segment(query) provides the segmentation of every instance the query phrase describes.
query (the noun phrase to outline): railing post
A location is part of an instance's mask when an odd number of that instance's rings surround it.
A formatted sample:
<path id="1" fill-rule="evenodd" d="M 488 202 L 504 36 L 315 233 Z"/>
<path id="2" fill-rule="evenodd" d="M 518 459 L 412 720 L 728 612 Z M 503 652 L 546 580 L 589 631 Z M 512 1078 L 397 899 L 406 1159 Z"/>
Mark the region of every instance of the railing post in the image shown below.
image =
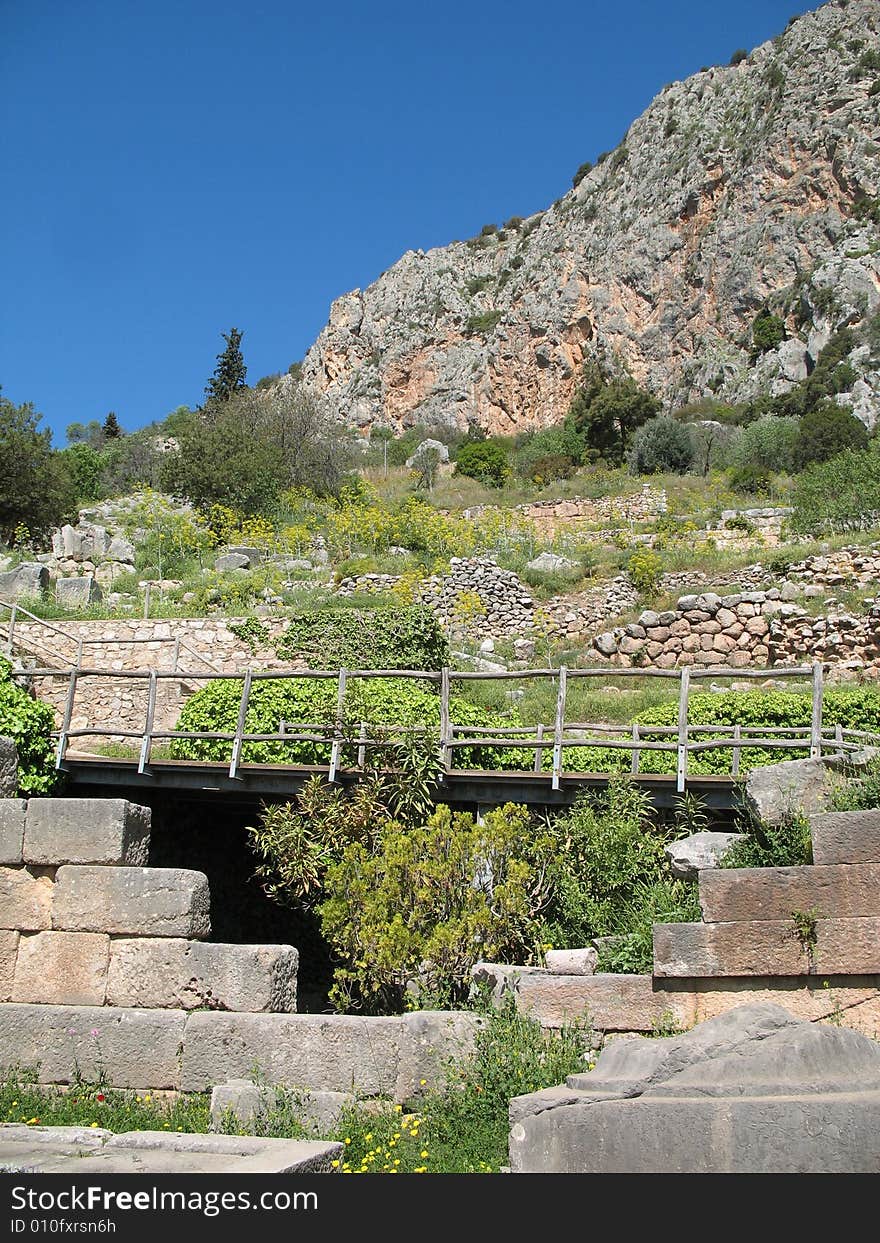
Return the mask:
<path id="1" fill-rule="evenodd" d="M 681 668 L 680 692 L 678 718 L 677 761 L 677 793 L 684 793 L 687 775 L 688 709 L 690 672 L 690 667 L 686 665 Z"/>
<path id="2" fill-rule="evenodd" d="M 171 672 L 176 673 L 178 669 L 181 644 L 181 640 L 179 636 L 177 636 L 174 642 L 172 657 L 172 667 Z"/>
<path id="3" fill-rule="evenodd" d="M 365 764 L 366 752 L 366 747 L 367 729 L 366 722 L 360 722 L 359 739 L 359 743 L 357 755 L 357 764 L 358 768 L 363 769 Z"/>
<path id="4" fill-rule="evenodd" d="M 145 585 L 144 608 L 144 618 L 145 620 L 149 618 L 150 603 L 152 582 L 148 580 Z"/>
<path id="5" fill-rule="evenodd" d="M 733 744 L 732 753 L 731 776 L 737 778 L 739 774 L 741 755 L 741 747 L 740 743 L 742 730 L 741 725 L 738 723 L 733 726 Z"/>
<path id="6" fill-rule="evenodd" d="M 11 658 L 13 652 L 14 638 L 14 631 L 17 618 L 18 608 L 17 604 L 13 603 L 11 609 L 8 636 L 7 651 L 7 655 Z"/>
<path id="7" fill-rule="evenodd" d="M 449 772 L 451 751 L 449 744 L 451 740 L 450 723 L 450 669 L 445 665 L 441 670 L 440 721 L 440 757 L 441 771 L 444 776 Z"/>
<path id="8" fill-rule="evenodd" d="M 534 772 L 539 774 L 542 770 L 543 754 L 543 747 L 539 744 L 543 741 L 544 727 L 543 723 L 538 723 L 536 731 L 536 742 L 540 745 L 536 745 L 534 761 Z"/>
<path id="9" fill-rule="evenodd" d="M 817 759 L 821 757 L 822 745 L 823 678 L 823 667 L 821 662 L 814 662 L 812 669 L 812 709 L 810 747 L 810 759 Z"/>
<path id="10" fill-rule="evenodd" d="M 62 769 L 67 747 L 67 736 L 71 723 L 77 682 L 79 674 L 78 669 L 70 670 L 68 691 L 56 755 L 56 769 Z"/>
<path id="11" fill-rule="evenodd" d="M 560 785 L 562 758 L 562 740 L 564 728 L 566 694 L 567 684 L 567 666 L 559 666 L 559 679 L 554 731 L 553 765 L 552 770 L 552 790 L 560 790 Z"/>
<path id="12" fill-rule="evenodd" d="M 638 775 L 640 765 L 639 734 L 639 725 L 636 721 L 632 727 L 632 737 L 633 745 L 631 763 L 631 775 Z"/>
<path id="13" fill-rule="evenodd" d="M 343 667 L 339 673 L 337 708 L 334 732 L 334 737 L 331 749 L 330 766 L 328 777 L 330 784 L 335 781 L 340 758 L 342 719 L 347 678 L 347 672 Z"/>
<path id="14" fill-rule="evenodd" d="M 239 710 L 236 734 L 234 739 L 229 773 L 229 777 L 234 780 L 237 776 L 237 770 L 240 762 L 243 742 L 242 736 L 245 729 L 245 724 L 252 679 L 252 671 L 249 667 L 245 673 L 243 689 Z"/>
<path id="15" fill-rule="evenodd" d="M 844 754 L 843 745 L 844 741 L 843 734 L 843 726 L 839 721 L 835 726 L 835 743 L 837 750 L 840 754 Z"/>
<path id="16" fill-rule="evenodd" d="M 148 766 L 151 748 L 157 693 L 157 678 L 155 670 L 150 672 L 145 728 L 139 759 L 138 773 L 143 774 Z"/>

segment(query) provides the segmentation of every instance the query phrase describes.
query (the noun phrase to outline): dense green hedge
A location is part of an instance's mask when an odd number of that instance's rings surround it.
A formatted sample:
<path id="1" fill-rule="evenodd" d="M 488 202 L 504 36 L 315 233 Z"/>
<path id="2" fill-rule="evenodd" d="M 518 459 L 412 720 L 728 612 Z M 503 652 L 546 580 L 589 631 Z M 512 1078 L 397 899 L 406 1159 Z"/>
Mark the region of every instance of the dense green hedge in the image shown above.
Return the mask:
<path id="1" fill-rule="evenodd" d="M 697 693 L 690 696 L 688 719 L 690 724 L 810 728 L 812 705 L 810 693 L 756 690 L 744 692 Z M 870 686 L 826 689 L 823 708 L 823 725 L 880 733 L 880 691 Z M 629 771 L 631 756 L 630 751 L 595 748 L 567 748 L 563 753 L 563 766 L 566 771 Z M 802 749 L 745 747 L 741 751 L 741 771 L 806 756 L 807 743 Z M 731 771 L 732 749 L 720 748 L 688 755 L 688 772 L 696 774 L 722 774 Z M 678 706 L 676 699 L 641 712 L 638 719 L 641 725 L 673 726 L 677 724 Z M 640 761 L 640 770 L 649 773 L 675 772 L 675 752 L 642 751 Z M 656 735 L 654 741 L 675 741 L 673 735 Z M 708 732 L 699 739 L 720 738 L 723 734 Z M 643 731 L 642 737 L 650 739 L 649 731 Z"/>
<path id="2" fill-rule="evenodd" d="M 295 615 L 277 647 L 279 655 L 288 658 L 299 657 L 306 660 L 310 668 L 394 669 L 439 670 L 450 661 L 448 643 L 434 614 L 425 606 L 409 605 L 362 610 L 336 608 Z"/>
<path id="3" fill-rule="evenodd" d="M 0 736 L 13 738 L 18 754 L 18 771 L 19 791 L 23 794 L 43 794 L 49 792 L 57 781 L 51 735 L 55 723 L 52 709 L 48 704 L 32 698 L 10 679 L 11 664 L 0 656 Z"/>
<path id="4" fill-rule="evenodd" d="M 373 725 L 423 725 L 439 733 L 440 697 L 426 686 L 408 680 L 376 678 L 348 680 L 344 712 L 348 737 L 357 738 L 360 721 Z M 336 716 L 338 687 L 335 679 L 260 680 L 253 683 L 247 715 L 245 733 L 277 733 L 280 721 L 303 724 L 330 725 Z M 215 681 L 187 701 L 176 728 L 186 732 L 235 732 L 243 686 L 240 680 Z M 277 741 L 244 743 L 242 758 L 244 762 L 265 763 L 328 764 L 330 748 L 324 743 Z M 531 753 L 514 749 L 503 752 L 488 747 L 455 749 L 452 766 L 496 769 L 529 766 Z M 174 758 L 205 760 L 229 760 L 232 742 L 221 740 L 176 740 L 171 744 Z M 459 697 L 450 696 L 450 716 L 454 725 L 500 726 L 517 722 L 483 709 Z M 343 762 L 352 762 L 357 746 L 344 747 Z"/>

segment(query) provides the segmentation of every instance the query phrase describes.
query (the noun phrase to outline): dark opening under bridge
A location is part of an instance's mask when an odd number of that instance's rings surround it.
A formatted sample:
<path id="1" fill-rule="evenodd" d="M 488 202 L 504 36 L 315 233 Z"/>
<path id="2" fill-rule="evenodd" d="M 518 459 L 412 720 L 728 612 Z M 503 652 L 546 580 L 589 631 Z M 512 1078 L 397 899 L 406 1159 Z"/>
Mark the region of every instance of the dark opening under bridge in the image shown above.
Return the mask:
<path id="1" fill-rule="evenodd" d="M 483 806 L 511 801 L 540 806 L 566 805 L 582 790 L 606 786 L 610 773 L 576 768 L 583 748 L 621 753 L 617 771 L 628 771 L 657 806 L 670 805 L 686 790 L 700 797 L 707 807 L 722 812 L 734 806 L 742 753 L 750 748 L 778 749 L 816 757 L 833 752 L 839 754 L 880 743 L 878 735 L 823 724 L 823 667 L 819 664 L 759 670 L 704 665 L 670 670 L 638 668 L 559 668 L 485 673 L 453 670 L 247 670 L 243 673 L 147 669 L 127 670 L 82 666 L 77 660 L 68 667 L 23 668 L 13 675 L 20 679 L 67 679 L 61 725 L 57 731 L 56 765 L 74 787 L 122 792 L 149 789 L 190 799 L 232 799 L 238 801 L 289 798 L 315 773 L 345 787 L 370 767 L 381 767 L 380 753 L 389 743 L 414 733 L 435 738 L 442 776 L 439 796 L 450 803 Z M 691 684 L 712 679 L 760 679 L 807 678 L 811 684 L 811 724 L 807 727 L 729 726 L 688 722 Z M 664 726 L 566 720 L 566 708 L 571 686 L 582 679 L 661 678 L 678 685 L 677 724 Z M 471 681 L 520 682 L 548 678 L 557 688 L 554 722 L 504 727 L 457 724 L 452 718 L 450 686 Z M 356 679 L 418 680 L 438 689 L 439 725 L 354 724 L 346 715 L 346 691 Z M 337 687 L 334 719 L 320 723 L 279 720 L 276 733 L 253 733 L 246 728 L 251 692 L 258 682 L 329 678 Z M 221 680 L 241 683 L 236 729 L 225 731 L 190 731 L 162 727 L 155 717 L 161 684 L 172 681 L 192 688 Z M 143 728 L 126 730 L 106 721 L 74 725 L 75 712 L 88 719 L 89 687 L 95 680 L 140 682 L 145 691 Z M 325 748 L 327 763 L 257 762 L 244 758 L 248 743 L 311 744 Z M 176 741 L 229 743 L 226 760 L 172 759 L 161 753 Z M 731 752 L 730 773 L 717 776 L 689 772 L 689 756 L 718 748 Z M 456 766 L 457 755 L 485 758 L 486 748 L 510 754 L 503 767 Z M 129 746 L 133 754 L 123 758 L 85 749 L 100 737 Z M 657 752 L 670 756 L 670 772 L 642 772 L 642 756 Z"/>

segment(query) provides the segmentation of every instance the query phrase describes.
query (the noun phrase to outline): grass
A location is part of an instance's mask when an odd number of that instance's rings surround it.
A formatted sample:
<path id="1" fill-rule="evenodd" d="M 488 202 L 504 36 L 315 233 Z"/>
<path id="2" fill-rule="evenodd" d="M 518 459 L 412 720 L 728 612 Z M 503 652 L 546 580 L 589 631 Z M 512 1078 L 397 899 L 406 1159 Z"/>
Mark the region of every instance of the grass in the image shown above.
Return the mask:
<path id="1" fill-rule="evenodd" d="M 449 1067 L 447 1087 L 429 1091 L 410 1107 L 373 1102 L 357 1104 L 346 1110 L 335 1132 L 325 1138 L 340 1140 L 345 1148 L 340 1164 L 342 1173 L 494 1173 L 507 1163 L 510 1097 L 563 1083 L 567 1075 L 590 1068 L 592 1032 L 586 1023 L 569 1024 L 557 1033 L 544 1031 L 536 1021 L 518 1014 L 513 1006 L 487 1013 L 477 1037 L 474 1058 Z M 73 1125 L 104 1128 L 116 1132 L 138 1129 L 205 1133 L 211 1125 L 207 1095 L 179 1095 L 168 1099 L 76 1081 L 68 1090 L 38 1088 L 34 1074 L 13 1068 L 0 1083 L 0 1120 L 35 1125 Z M 270 1109 L 248 1132 L 242 1132 L 228 1113 L 221 1126 L 222 1131 L 297 1138 L 310 1134 L 298 1111 L 296 1091 L 276 1089 Z"/>

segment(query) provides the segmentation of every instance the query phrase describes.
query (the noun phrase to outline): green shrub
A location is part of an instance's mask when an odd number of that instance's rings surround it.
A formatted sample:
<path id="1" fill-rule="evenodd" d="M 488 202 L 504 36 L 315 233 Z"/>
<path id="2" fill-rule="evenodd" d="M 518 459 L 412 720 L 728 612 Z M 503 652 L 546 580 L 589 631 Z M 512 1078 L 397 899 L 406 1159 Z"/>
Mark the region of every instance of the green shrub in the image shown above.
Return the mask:
<path id="1" fill-rule="evenodd" d="M 370 737 L 382 737 L 392 725 L 422 726 L 439 741 L 440 700 L 435 691 L 415 681 L 383 678 L 351 679 L 347 683 L 342 722 L 347 741 L 342 750 L 342 763 L 354 763 L 361 721 L 372 727 Z M 245 733 L 277 733 L 282 719 L 293 726 L 316 725 L 324 733 L 336 719 L 338 688 L 336 679 L 259 679 L 252 684 L 245 724 Z M 239 679 L 215 680 L 187 701 L 175 727 L 182 732 L 236 732 L 243 683 Z M 328 764 L 330 755 L 329 744 L 306 741 L 244 742 L 241 761 L 248 763 Z M 530 766 L 530 754 L 523 749 L 476 746 L 455 749 L 454 767 L 513 769 Z M 227 762 L 231 756 L 232 742 L 223 739 L 175 740 L 171 744 L 172 758 Z M 486 726 L 517 725 L 516 717 L 489 712 L 453 694 L 450 698 L 450 717 L 453 724 Z M 376 752 L 368 748 L 368 760 Z"/>
<path id="2" fill-rule="evenodd" d="M 793 514 L 790 521 L 793 530 L 799 533 L 844 532 L 870 527 L 880 519 L 880 446 L 875 442 L 865 451 L 847 450 L 834 456 L 827 461 L 810 466 L 796 480 L 792 495 Z"/>
<path id="3" fill-rule="evenodd" d="M 497 310 L 491 310 L 470 316 L 465 324 L 465 332 L 469 335 L 484 335 L 492 332 L 502 318 L 502 312 Z"/>
<path id="4" fill-rule="evenodd" d="M 468 995 L 470 966 L 477 960 L 525 963 L 537 960 L 541 875 L 530 861 L 533 834 L 528 809 L 509 804 L 488 812 L 478 824 L 471 815 L 439 806 L 424 827 L 407 830 L 392 822 L 382 826 L 374 851 L 361 842 L 352 842 L 326 874 L 328 896 L 320 909 L 323 931 L 339 959 L 332 996 L 337 1004 L 384 1012 L 403 1009 L 408 989 L 420 1002 L 436 1006 L 460 1002 Z"/>
<path id="5" fill-rule="evenodd" d="M 685 474 L 691 466 L 694 456 L 694 448 L 689 427 L 671 417 L 658 416 L 641 425 L 635 432 L 629 454 L 630 470 L 635 474 L 649 474 L 666 473 Z"/>
<path id="6" fill-rule="evenodd" d="M 47 703 L 31 697 L 11 679 L 11 663 L 0 655 L 0 737 L 10 737 L 15 744 L 18 756 L 18 778 L 19 792 L 23 795 L 40 795 L 50 793 L 58 781 L 58 775 L 54 767 L 54 756 L 51 732 L 55 727 L 54 713 Z"/>
<path id="7" fill-rule="evenodd" d="M 583 454 L 584 446 L 583 438 L 576 432 L 569 420 L 561 424 L 537 431 L 517 450 L 515 461 L 516 471 L 522 478 L 545 482 L 558 478 L 569 478 Z"/>
<path id="8" fill-rule="evenodd" d="M 791 813 L 776 824 L 769 824 L 751 817 L 745 817 L 739 828 L 745 835 L 744 839 L 734 844 L 721 859 L 720 866 L 726 868 L 739 868 L 800 866 L 812 863 L 812 847 L 809 822 L 803 813 Z"/>
<path id="9" fill-rule="evenodd" d="M 456 474 L 474 478 L 487 485 L 497 487 L 502 485 L 510 473 L 506 453 L 500 445 L 490 440 L 466 442 L 459 448 L 456 459 Z"/>
<path id="10" fill-rule="evenodd" d="M 786 336 L 785 325 L 782 319 L 765 309 L 757 314 L 752 325 L 752 337 L 754 348 L 757 353 L 763 353 L 776 348 L 784 341 Z"/>
<path id="11" fill-rule="evenodd" d="M 663 565 L 661 557 L 656 553 L 646 549 L 639 549 L 632 554 L 627 564 L 627 571 L 634 587 L 642 596 L 649 597 L 656 593 L 659 588 Z"/>
<path id="12" fill-rule="evenodd" d="M 593 165 L 590 161 L 586 161 L 578 168 L 572 179 L 572 187 L 576 188 L 592 169 Z"/>
<path id="13" fill-rule="evenodd" d="M 425 605 L 381 607 L 367 612 L 353 609 L 327 609 L 293 615 L 287 630 L 277 645 L 279 657 L 304 659 L 311 669 L 404 669 L 437 671 L 450 663 L 448 643 L 435 615 Z"/>
<path id="14" fill-rule="evenodd" d="M 802 471 L 812 464 L 826 461 L 846 450 L 865 450 L 868 445 L 868 433 L 864 424 L 850 410 L 828 400 L 804 414 L 800 422 L 798 439 L 794 447 L 793 464 L 796 471 Z"/>
<path id="15" fill-rule="evenodd" d="M 753 479 L 768 478 L 779 472 L 792 472 L 794 465 L 794 455 L 800 432 L 799 421 L 794 418 L 784 418 L 768 415 L 756 420 L 744 428 L 731 453 L 731 462 L 733 475 L 744 478 L 750 475 Z"/>
<path id="16" fill-rule="evenodd" d="M 834 791 L 831 797 L 831 809 L 840 811 L 871 810 L 880 808 L 880 761 L 875 760 L 863 769 L 851 769 L 847 772 L 848 780 Z"/>

